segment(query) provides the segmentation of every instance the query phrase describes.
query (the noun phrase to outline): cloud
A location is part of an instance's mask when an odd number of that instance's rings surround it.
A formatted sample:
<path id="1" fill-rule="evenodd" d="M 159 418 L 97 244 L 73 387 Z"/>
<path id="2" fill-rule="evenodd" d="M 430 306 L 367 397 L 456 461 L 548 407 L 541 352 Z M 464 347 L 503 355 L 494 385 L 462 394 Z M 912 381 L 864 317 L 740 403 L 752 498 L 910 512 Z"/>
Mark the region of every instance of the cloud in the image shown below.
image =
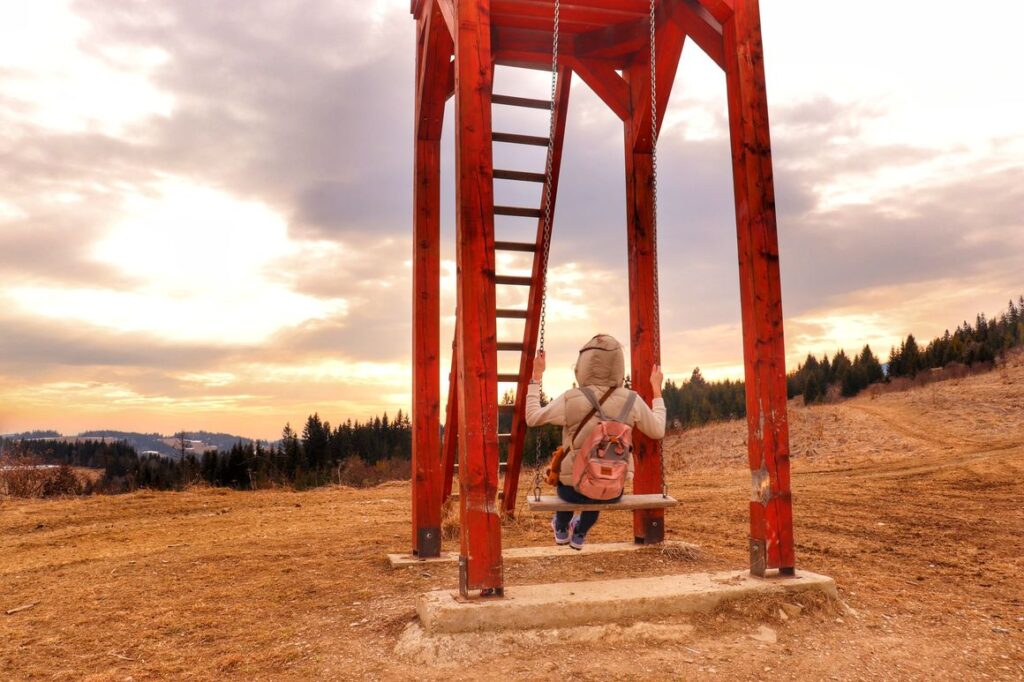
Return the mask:
<path id="1" fill-rule="evenodd" d="M 0 371 L 5 376 L 29 380 L 40 377 L 49 377 L 77 372 L 76 367 L 143 367 L 166 371 L 214 367 L 237 351 L 231 347 L 205 343 L 182 344 L 172 343 L 150 334 L 112 331 L 101 326 L 81 322 L 69 323 L 65 320 L 41 318 L 35 315 L 4 312 L 0 317 Z"/>
<path id="2" fill-rule="evenodd" d="M 317 408 L 334 420 L 407 406 L 410 370 L 413 24 L 405 4 L 389 2 L 213 3 L 197 0 L 160 0 L 128 6 L 108 0 L 41 0 L 0 21 L 0 301 L 0 403 L 26 425 L 49 426 L 54 414 L 69 414 L 62 429 L 119 420 L 177 431 L 190 418 L 263 436 Z M 790 356 L 868 342 L 884 346 L 911 329 L 926 335 L 1019 290 L 1019 254 L 1024 243 L 1024 112 L 1006 91 L 988 92 L 986 74 L 1005 81 L 1013 60 L 991 60 L 995 37 L 976 49 L 938 50 L 927 44 L 952 20 L 933 13 L 925 45 L 908 56 L 879 49 L 853 61 L 837 36 L 808 31 L 800 19 L 835 19 L 835 9 L 807 2 L 764 7 L 783 284 Z M 716 66 L 688 45 L 659 148 L 660 266 L 665 365 L 679 379 L 699 364 L 710 377 L 734 375 L 741 363 L 736 240 L 724 82 Z M 574 85 L 552 252 L 548 335 L 552 386 L 569 385 L 576 348 L 598 330 L 628 339 L 622 124 L 584 85 Z M 447 366 L 454 298 L 453 106 L 448 107 L 443 144 L 442 359 Z M 496 92 L 546 97 L 547 74 L 498 69 Z M 495 113 L 496 129 L 546 135 L 545 113 L 503 109 Z M 544 150 L 496 146 L 497 166 L 542 172 Z M 500 203 L 539 206 L 539 188 L 498 183 Z M 536 221 L 501 218 L 499 239 L 532 240 Z M 521 323 L 499 324 L 501 341 L 521 337 Z M 499 260 L 501 272 L 524 272 L 528 259 Z M 919 77 L 934 59 L 942 88 Z M 502 305 L 522 306 L 522 293 L 500 292 Z M 863 9 L 842 18 L 855 24 L 871 14 Z M 986 28 L 1002 36 L 1014 21 Z M 907 63 L 907 75 L 881 66 Z"/>

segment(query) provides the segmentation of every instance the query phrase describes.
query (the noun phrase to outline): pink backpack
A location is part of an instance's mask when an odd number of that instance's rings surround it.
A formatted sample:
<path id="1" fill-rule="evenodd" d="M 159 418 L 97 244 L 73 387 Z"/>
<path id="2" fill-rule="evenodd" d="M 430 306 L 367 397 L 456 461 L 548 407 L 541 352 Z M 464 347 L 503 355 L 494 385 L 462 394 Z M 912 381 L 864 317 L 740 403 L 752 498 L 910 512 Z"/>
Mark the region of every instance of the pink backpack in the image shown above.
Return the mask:
<path id="1" fill-rule="evenodd" d="M 594 408 L 599 421 L 577 452 L 573 463 L 572 480 L 576 491 L 594 500 L 610 500 L 619 497 L 624 491 L 632 448 L 632 424 L 628 423 L 637 394 L 631 391 L 622 411 L 616 420 L 609 419 L 603 412 L 601 406 L 588 388 L 582 386 L 580 390 Z"/>

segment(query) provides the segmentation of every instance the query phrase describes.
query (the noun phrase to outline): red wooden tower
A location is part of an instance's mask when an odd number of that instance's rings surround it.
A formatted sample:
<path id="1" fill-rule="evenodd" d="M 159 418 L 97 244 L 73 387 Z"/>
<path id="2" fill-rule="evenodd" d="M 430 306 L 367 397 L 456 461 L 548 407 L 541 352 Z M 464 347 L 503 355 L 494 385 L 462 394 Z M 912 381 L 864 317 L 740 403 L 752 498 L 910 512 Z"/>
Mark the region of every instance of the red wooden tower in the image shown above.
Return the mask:
<path id="1" fill-rule="evenodd" d="M 525 431 L 524 399 L 536 349 L 546 267 L 544 215 L 554 209 L 571 78 L 575 73 L 624 121 L 632 376 L 645 376 L 659 363 L 654 178 L 656 131 L 667 103 L 684 43 L 690 39 L 724 70 L 727 84 L 737 228 L 752 495 L 750 503 L 750 570 L 758 576 L 773 568 L 790 575 L 794 568 L 783 330 L 774 191 L 758 0 L 575 0 L 565 0 L 559 5 L 559 32 L 554 32 L 555 0 L 411 0 L 417 26 L 413 288 L 413 552 L 424 558 L 439 555 L 441 502 L 450 493 L 457 452 L 461 515 L 460 590 L 464 593 L 502 594 L 501 513 L 514 513 Z M 453 366 L 442 442 L 440 404 L 440 137 L 446 101 L 455 97 L 456 172 L 457 308 Z M 495 65 L 549 69 L 557 43 L 557 77 L 550 102 L 492 93 Z M 552 109 L 551 139 L 492 131 L 491 106 L 519 106 Z M 493 168 L 492 144 L 548 145 L 550 174 Z M 660 444 L 640 437 L 637 445 L 634 493 L 657 493 L 662 487 Z M 494 182 L 542 182 L 541 208 L 494 206 Z M 538 219 L 537 241 L 529 243 L 495 240 L 495 214 Z M 634 536 L 638 542 L 661 542 L 664 532 L 664 509 L 634 511 Z M 532 277 L 511 277 L 495 272 L 496 249 L 533 253 Z M 498 434 L 500 382 L 517 385 L 509 433 Z M 496 286 L 526 287 L 526 309 L 496 309 Z M 525 320 L 522 341 L 496 339 L 497 318 Z M 498 373 L 498 352 L 519 353 L 518 373 Z M 499 463 L 499 438 L 509 442 L 507 463 Z M 503 499 L 498 496 L 500 465 L 506 466 Z"/>

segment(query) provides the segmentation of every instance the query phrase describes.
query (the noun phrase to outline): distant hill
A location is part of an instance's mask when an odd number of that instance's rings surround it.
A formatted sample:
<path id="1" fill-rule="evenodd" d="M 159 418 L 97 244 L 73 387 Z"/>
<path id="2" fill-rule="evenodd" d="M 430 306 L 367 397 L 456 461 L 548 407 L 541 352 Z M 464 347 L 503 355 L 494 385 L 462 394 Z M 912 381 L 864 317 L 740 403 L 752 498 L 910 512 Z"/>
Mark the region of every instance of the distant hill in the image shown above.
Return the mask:
<path id="1" fill-rule="evenodd" d="M 47 438 L 56 438 L 62 436 L 59 432 L 52 430 L 38 430 L 34 431 L 28 431 L 19 433 L 5 434 L 0 434 L 0 438 L 13 440 Z"/>
<path id="2" fill-rule="evenodd" d="M 157 433 L 144 433 L 113 430 L 90 430 L 78 434 L 78 438 L 111 438 L 125 441 L 139 453 L 150 451 L 172 458 L 180 458 L 180 452 L 174 443 L 179 434 L 165 435 Z M 231 434 L 202 431 L 185 432 L 185 439 L 193 441 L 199 441 L 218 450 L 229 450 L 236 442 L 251 443 L 253 439 Z M 62 434 L 53 430 L 38 430 L 12 434 L 1 434 L 0 438 L 9 440 L 63 438 Z"/>

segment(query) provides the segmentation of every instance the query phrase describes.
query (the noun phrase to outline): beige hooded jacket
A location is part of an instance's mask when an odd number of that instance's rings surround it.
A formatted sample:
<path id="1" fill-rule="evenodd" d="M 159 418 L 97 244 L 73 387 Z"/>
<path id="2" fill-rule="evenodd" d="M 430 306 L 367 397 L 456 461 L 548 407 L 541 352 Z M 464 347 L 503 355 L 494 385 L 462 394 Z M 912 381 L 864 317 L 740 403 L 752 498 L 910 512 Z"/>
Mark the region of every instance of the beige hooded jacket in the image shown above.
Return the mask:
<path id="1" fill-rule="evenodd" d="M 602 411 L 610 418 L 615 418 L 621 413 L 631 391 L 623 387 L 625 374 L 624 354 L 621 346 L 612 336 L 600 334 L 591 339 L 581 350 L 575 369 L 577 386 L 588 387 L 598 401 L 612 385 L 620 387 L 602 404 Z M 552 424 L 563 426 L 563 443 L 567 453 L 562 462 L 560 473 L 560 482 L 571 487 L 573 464 L 577 450 L 587 438 L 597 422 L 596 416 L 590 419 L 573 443 L 572 436 L 579 424 L 592 408 L 587 399 L 578 388 L 567 391 L 541 408 L 540 401 L 540 388 L 538 384 L 530 383 L 526 403 L 526 421 L 529 426 Z M 650 438 L 659 439 L 664 438 L 666 419 L 664 401 L 660 398 L 655 398 L 651 409 L 642 399 L 636 399 L 628 422 Z M 633 479 L 633 462 L 631 457 L 629 469 L 629 480 Z"/>

